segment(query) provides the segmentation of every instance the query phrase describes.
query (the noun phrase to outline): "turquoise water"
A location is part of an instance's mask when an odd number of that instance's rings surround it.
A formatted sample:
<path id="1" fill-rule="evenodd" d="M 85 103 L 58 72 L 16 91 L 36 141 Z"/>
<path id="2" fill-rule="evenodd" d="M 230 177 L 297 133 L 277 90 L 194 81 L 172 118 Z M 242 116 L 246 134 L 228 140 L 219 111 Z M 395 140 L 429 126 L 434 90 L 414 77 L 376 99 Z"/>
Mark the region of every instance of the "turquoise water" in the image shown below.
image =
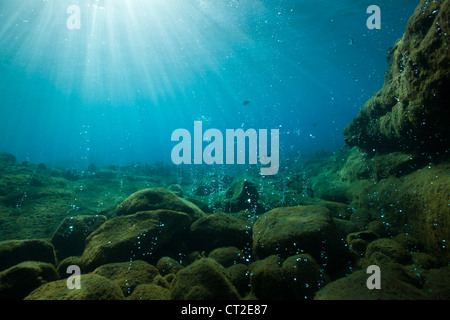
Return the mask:
<path id="1" fill-rule="evenodd" d="M 251 305 L 257 300 L 404 300 L 449 300 L 448 199 L 450 192 L 447 129 L 443 119 L 448 119 L 449 0 L 420 1 L 362 0 L 326 1 L 298 0 L 0 0 L 0 299 L 135 300 L 243 300 Z M 184 308 L 158 304 L 165 312 L 186 313 Z M 300 305 L 287 303 L 297 311 Z"/>
<path id="2" fill-rule="evenodd" d="M 268 1 L 246 0 L 135 0 L 131 1 L 81 0 L 29 0 L 18 2 L 1 0 L 0 9 L 0 150 L 12 153 L 20 160 L 81 168 L 89 163 L 104 164 L 126 164 L 137 161 L 149 163 L 157 161 L 171 162 L 170 153 L 174 144 L 170 138 L 172 132 L 180 127 L 192 130 L 194 121 L 202 121 L 204 129 L 280 129 L 280 162 L 290 157 L 290 152 L 335 151 L 344 145 L 342 130 L 354 117 L 360 108 L 382 85 L 387 63 L 387 51 L 403 34 L 407 21 L 417 5 L 417 1 L 376 1 L 381 10 L 381 29 L 369 30 L 365 23 L 370 16 L 366 11 L 373 1 L 338 1 L 286 0 Z M 66 11 L 73 4 L 80 9 L 80 29 L 68 29 L 67 21 L 72 15 Z"/>

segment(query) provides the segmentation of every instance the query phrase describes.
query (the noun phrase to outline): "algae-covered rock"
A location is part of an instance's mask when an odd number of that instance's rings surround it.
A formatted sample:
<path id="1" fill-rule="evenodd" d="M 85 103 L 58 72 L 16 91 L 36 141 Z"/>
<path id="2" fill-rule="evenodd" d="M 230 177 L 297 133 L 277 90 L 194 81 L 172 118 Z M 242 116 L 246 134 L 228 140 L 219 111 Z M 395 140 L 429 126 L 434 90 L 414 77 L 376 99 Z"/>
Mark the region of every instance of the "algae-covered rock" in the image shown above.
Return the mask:
<path id="1" fill-rule="evenodd" d="M 224 268 L 214 260 L 202 258 L 177 273 L 172 283 L 171 290 L 171 298 L 174 300 L 232 300 L 241 299 L 236 289 L 228 279 L 224 276 Z"/>
<path id="2" fill-rule="evenodd" d="M 230 266 L 225 269 L 225 274 L 226 276 L 238 291 L 241 297 L 246 296 L 250 291 L 251 286 L 250 285 L 250 275 L 251 273 L 249 267 L 245 264 L 241 263 L 237 263 Z"/>
<path id="3" fill-rule="evenodd" d="M 408 174 L 419 168 L 419 166 L 426 164 L 426 160 L 420 157 L 417 157 L 411 154 L 402 152 L 391 152 L 393 153 L 376 154 L 373 159 L 373 176 L 378 180 L 386 178 L 392 175 L 396 177 L 400 177 L 404 175 Z"/>
<path id="4" fill-rule="evenodd" d="M 26 261 L 0 272 L 0 300 L 16 300 L 23 299 L 35 289 L 48 282 L 54 281 L 60 279 L 55 268 L 52 264 L 34 261 Z"/>
<path id="5" fill-rule="evenodd" d="M 285 290 L 285 284 L 281 270 L 282 261 L 277 255 L 271 255 L 269 256 L 251 263 L 249 267 L 251 272 L 250 276 L 251 294 L 262 300 L 280 300 L 286 298 L 284 294 Z"/>
<path id="6" fill-rule="evenodd" d="M 63 259 L 70 256 L 77 256 L 82 254 L 85 246 L 85 241 L 88 236 L 108 219 L 104 216 L 100 215 L 89 216 L 85 215 L 75 216 L 69 217 L 63 220 L 58 228 L 53 235 L 51 242 L 55 248 L 58 259 Z"/>
<path id="7" fill-rule="evenodd" d="M 333 281 L 317 292 L 314 298 L 316 300 L 425 300 L 429 298 L 424 292 L 407 281 L 404 274 L 398 268 L 387 265 L 380 268 L 380 279 L 381 289 L 369 289 L 367 286 L 367 281 L 371 274 L 367 274 L 365 270 L 358 270 L 346 277 Z"/>
<path id="8" fill-rule="evenodd" d="M 128 300 L 170 300 L 170 291 L 167 289 L 155 284 L 141 284 L 136 287 L 133 292 L 128 298 Z"/>
<path id="9" fill-rule="evenodd" d="M 340 233 L 342 238 L 344 238 L 349 234 L 357 231 L 358 229 L 356 225 L 352 222 L 347 220 L 337 218 L 333 218 L 333 220 L 336 226 Z"/>
<path id="10" fill-rule="evenodd" d="M 359 230 L 365 230 L 368 225 L 368 224 L 374 220 L 373 215 L 373 213 L 369 210 L 365 208 L 357 208 L 352 214 L 350 217 L 350 221 L 356 225 Z"/>
<path id="11" fill-rule="evenodd" d="M 163 276 L 160 274 L 156 276 L 153 282 L 153 284 L 154 284 L 166 289 L 169 289 L 170 287 L 171 282 L 172 282 L 175 275 L 174 273 L 169 273 L 171 274 L 165 274 L 167 275 Z"/>
<path id="12" fill-rule="evenodd" d="M 349 151 L 350 153 L 342 169 L 338 172 L 338 176 L 344 181 L 354 182 L 353 181 L 368 179 L 372 178 L 373 174 L 373 168 L 374 164 L 372 159 L 364 152 L 360 150 L 356 146 Z"/>
<path id="13" fill-rule="evenodd" d="M 80 278 L 80 289 L 69 289 L 67 285 L 67 280 L 62 280 L 50 282 L 38 288 L 25 297 L 25 300 L 124 300 L 124 297 L 120 288 L 116 283 L 104 277 L 94 274 L 83 274 Z"/>
<path id="14" fill-rule="evenodd" d="M 361 192 L 359 199 L 363 205 L 370 209 L 371 215 L 386 226 L 386 231 L 394 234 L 401 233 L 409 233 L 415 237 L 431 250 L 447 258 L 449 253 L 446 243 L 450 237 L 450 206 L 450 182 L 448 178 L 450 167 L 446 162 L 438 165 L 429 165 L 399 178 L 392 176 L 372 185 L 368 191 Z"/>
<path id="15" fill-rule="evenodd" d="M 379 238 L 379 237 L 375 232 L 368 230 L 364 230 L 366 231 L 360 231 L 348 234 L 346 237 L 347 244 L 349 245 L 349 249 L 355 252 L 358 256 L 363 256 L 369 243 Z"/>
<path id="16" fill-rule="evenodd" d="M 257 220 L 253 227 L 253 251 L 258 258 L 264 258 L 271 255 L 279 255 L 282 257 L 286 257 L 302 253 L 306 253 L 310 254 L 320 263 L 324 265 L 327 269 L 336 267 L 345 263 L 345 257 L 347 250 L 338 230 L 327 208 L 320 206 L 301 206 L 295 207 L 277 208 L 266 213 Z"/>
<path id="17" fill-rule="evenodd" d="M 301 254 L 289 257 L 283 262 L 281 269 L 285 283 L 285 294 L 291 299 L 312 299 L 317 291 L 327 284 L 330 280 L 327 274 L 324 273 L 323 270 L 313 257 L 307 254 Z"/>
<path id="18" fill-rule="evenodd" d="M 250 181 L 246 180 L 241 180 L 232 184 L 227 190 L 225 195 L 225 199 L 222 204 L 222 210 L 225 212 L 237 212 L 243 210 L 250 210 L 255 208 L 259 198 L 259 194 L 255 184 Z"/>
<path id="19" fill-rule="evenodd" d="M 56 261 L 55 250 L 51 243 L 44 240 L 36 239 L 31 240 L 8 240 L 0 242 L 0 271 L 25 261 L 35 261 L 46 262 L 55 265 Z"/>
<path id="20" fill-rule="evenodd" d="M 367 246 L 365 254 L 365 264 L 370 265 L 374 264 L 380 266 L 386 262 L 396 262 L 401 264 L 405 264 L 411 262 L 411 258 L 405 247 L 399 242 L 393 239 L 385 238 L 381 238 L 373 241 Z"/>
<path id="21" fill-rule="evenodd" d="M 292 207 L 296 206 L 317 205 L 325 207 L 330 210 L 330 215 L 334 218 L 349 220 L 353 213 L 354 209 L 351 205 L 345 203 L 325 200 L 318 198 L 313 198 L 299 194 L 287 194 L 284 198 L 283 205 L 276 206 L 275 208 L 280 207 Z"/>
<path id="22" fill-rule="evenodd" d="M 250 281 L 252 294 L 259 299 L 280 300 L 297 300 L 312 299 L 316 291 L 317 291 L 330 281 L 328 275 L 326 275 L 321 267 L 310 254 L 301 254 L 299 255 L 291 256 L 283 261 L 277 255 L 272 255 L 264 259 L 253 262 L 250 266 Z"/>
<path id="23" fill-rule="evenodd" d="M 156 265 L 156 267 L 159 271 L 162 276 L 164 276 L 172 273 L 175 274 L 182 269 L 183 269 L 183 267 L 179 262 L 172 258 L 166 256 L 159 259 Z"/>
<path id="24" fill-rule="evenodd" d="M 57 271 L 61 279 L 67 278 L 71 276 L 73 272 L 73 271 L 67 269 L 72 265 L 81 266 L 82 264 L 81 260 L 81 256 L 71 256 L 66 258 L 59 262 L 57 267 Z"/>
<path id="25" fill-rule="evenodd" d="M 191 226 L 190 243 L 198 250 L 208 251 L 220 247 L 224 247 L 233 246 L 242 249 L 251 246 L 252 241 L 251 226 L 247 221 L 230 216 L 223 213 L 216 213 L 204 217 L 194 222 Z"/>
<path id="26" fill-rule="evenodd" d="M 448 141 L 449 131 L 448 121 L 450 114 L 450 97 L 448 89 L 450 85 L 450 76 L 448 70 L 450 59 L 448 48 L 450 30 L 449 21 L 450 8 L 447 1 L 432 1 L 422 0 L 409 20 L 404 35 L 391 50 L 389 57 L 389 66 L 386 72 L 384 86 L 361 109 L 359 113 L 355 118 L 344 130 L 345 140 L 348 145 L 357 146 L 366 151 L 399 151 L 406 150 L 418 153 L 423 152 L 429 152 L 434 153 L 448 150 L 449 145 Z"/>
<path id="27" fill-rule="evenodd" d="M 107 263 L 122 262 L 133 260 L 157 261 L 162 255 L 172 251 L 180 252 L 182 246 L 192 221 L 192 219 L 185 213 L 166 210 L 157 210 L 153 211 L 139 212 L 135 214 L 116 217 L 111 219 L 106 222 L 89 236 L 86 241 L 86 247 L 82 256 L 82 264 L 87 271 L 91 271 L 99 266 Z"/>
<path id="28" fill-rule="evenodd" d="M 215 249 L 209 253 L 208 257 L 213 259 L 219 263 L 226 268 L 232 265 L 245 262 L 245 258 L 243 253 L 238 248 L 234 247 L 221 247 L 223 248 L 219 248 Z"/>
<path id="29" fill-rule="evenodd" d="M 92 274 L 97 274 L 115 282 L 121 289 L 124 295 L 125 296 L 129 296 L 138 285 L 143 284 L 151 284 L 159 273 L 158 269 L 152 265 L 144 261 L 136 260 L 136 261 L 116 263 L 106 264 L 99 267 L 92 272 Z"/>
<path id="30" fill-rule="evenodd" d="M 372 231 L 380 237 L 382 238 L 390 236 L 389 235 L 388 226 L 387 226 L 383 223 L 381 221 L 375 220 L 368 223 L 367 228 L 368 231 Z"/>
<path id="31" fill-rule="evenodd" d="M 194 204 L 184 199 L 179 197 L 174 193 L 168 190 L 160 188 L 156 188 L 154 189 L 146 189 L 138 191 L 130 196 L 120 204 L 117 206 L 116 212 L 118 216 L 134 214 L 141 211 L 146 211 L 163 209 L 168 210 L 183 212 L 189 215 L 194 221 L 206 215 Z"/>
<path id="32" fill-rule="evenodd" d="M 325 200 L 334 202 L 347 203 L 349 202 L 350 196 L 348 191 L 349 187 L 348 183 L 339 179 L 336 179 L 334 175 L 330 175 L 323 173 L 314 178 L 312 187 L 315 197 Z"/>
<path id="33" fill-rule="evenodd" d="M 424 285 L 423 290 L 429 293 L 431 299 L 436 300 L 450 300 L 450 286 L 448 285 L 450 282 L 450 266 L 446 266 L 444 267 L 432 269 L 425 271 L 423 275 L 426 280 Z"/>

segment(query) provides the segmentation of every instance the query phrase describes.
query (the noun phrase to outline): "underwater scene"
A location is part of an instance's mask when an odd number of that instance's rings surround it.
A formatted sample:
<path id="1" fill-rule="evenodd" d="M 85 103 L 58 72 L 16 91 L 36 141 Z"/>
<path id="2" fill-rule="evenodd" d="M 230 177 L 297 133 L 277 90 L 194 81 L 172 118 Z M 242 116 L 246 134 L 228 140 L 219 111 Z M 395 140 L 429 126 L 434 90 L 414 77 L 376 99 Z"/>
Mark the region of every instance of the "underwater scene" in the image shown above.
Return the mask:
<path id="1" fill-rule="evenodd" d="M 1 0 L 0 13 L 0 300 L 129 300 L 186 301 L 174 310 L 179 315 L 251 314 L 261 316 L 270 311 L 270 301 L 315 300 L 449 300 L 450 182 L 449 142 L 450 96 L 450 0 L 94 0 Z M 221 309 L 188 301 L 236 301 Z"/>

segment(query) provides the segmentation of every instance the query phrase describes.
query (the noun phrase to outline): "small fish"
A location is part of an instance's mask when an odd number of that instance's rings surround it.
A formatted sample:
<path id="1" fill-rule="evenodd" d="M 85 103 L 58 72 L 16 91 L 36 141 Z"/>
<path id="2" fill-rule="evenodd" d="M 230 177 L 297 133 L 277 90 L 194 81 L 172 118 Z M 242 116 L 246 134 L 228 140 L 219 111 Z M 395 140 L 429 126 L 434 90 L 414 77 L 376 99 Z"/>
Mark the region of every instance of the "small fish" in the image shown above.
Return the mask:
<path id="1" fill-rule="evenodd" d="M 354 40 L 355 39 L 351 38 L 349 40 L 349 45 L 354 45 Z"/>
<path id="2" fill-rule="evenodd" d="M 245 100 L 244 102 L 243 100 L 243 105 L 249 105 L 250 103 L 250 101 L 249 100 Z"/>
<path id="3" fill-rule="evenodd" d="M 315 123 L 311 126 L 316 127 L 318 126 L 318 123 Z"/>

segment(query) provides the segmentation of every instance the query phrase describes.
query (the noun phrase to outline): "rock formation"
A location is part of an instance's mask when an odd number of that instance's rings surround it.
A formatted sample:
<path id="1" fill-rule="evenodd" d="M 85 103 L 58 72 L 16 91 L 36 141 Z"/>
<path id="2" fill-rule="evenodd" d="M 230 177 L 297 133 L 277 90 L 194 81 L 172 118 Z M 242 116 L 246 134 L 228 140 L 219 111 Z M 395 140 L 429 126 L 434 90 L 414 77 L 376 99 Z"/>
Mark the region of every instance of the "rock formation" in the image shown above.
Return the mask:
<path id="1" fill-rule="evenodd" d="M 390 50 L 388 58 L 389 66 L 386 72 L 384 86 L 362 108 L 357 116 L 344 130 L 345 140 L 350 146 L 357 146 L 366 151 L 397 151 L 406 150 L 418 153 L 441 153 L 446 151 L 449 146 L 450 127 L 448 121 L 450 114 L 450 93 L 448 89 L 450 85 L 449 67 L 450 63 L 450 36 L 449 17 L 450 13 L 448 1 L 430 1 L 422 0 L 414 14 L 409 20 L 404 35 Z"/>

